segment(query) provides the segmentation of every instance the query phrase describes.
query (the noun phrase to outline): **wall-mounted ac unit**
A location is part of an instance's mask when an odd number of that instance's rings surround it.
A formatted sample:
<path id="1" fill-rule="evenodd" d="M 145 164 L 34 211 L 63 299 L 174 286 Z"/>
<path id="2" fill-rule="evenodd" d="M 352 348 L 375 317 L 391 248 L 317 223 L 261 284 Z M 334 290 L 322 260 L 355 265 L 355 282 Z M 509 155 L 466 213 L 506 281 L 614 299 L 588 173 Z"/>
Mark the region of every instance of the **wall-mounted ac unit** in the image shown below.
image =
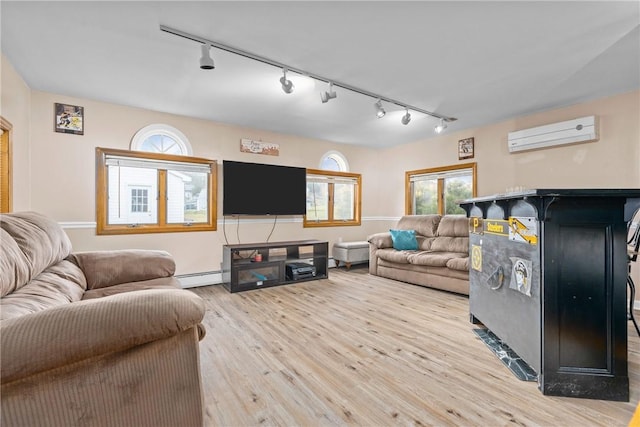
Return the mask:
<path id="1" fill-rule="evenodd" d="M 598 139 L 597 118 L 593 115 L 572 120 L 536 127 L 508 133 L 508 148 L 511 153 L 516 152 L 582 142 L 594 141 Z"/>

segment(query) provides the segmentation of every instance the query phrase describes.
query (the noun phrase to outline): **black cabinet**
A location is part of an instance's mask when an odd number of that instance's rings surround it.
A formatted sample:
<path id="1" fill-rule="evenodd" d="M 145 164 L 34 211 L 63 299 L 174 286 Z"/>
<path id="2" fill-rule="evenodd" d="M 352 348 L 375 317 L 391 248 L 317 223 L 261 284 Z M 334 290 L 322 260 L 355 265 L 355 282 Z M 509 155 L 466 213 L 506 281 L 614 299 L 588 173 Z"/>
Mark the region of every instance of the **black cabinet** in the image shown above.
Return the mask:
<path id="1" fill-rule="evenodd" d="M 629 382 L 627 368 L 627 306 L 626 281 L 628 270 L 626 238 L 627 223 L 640 205 L 640 189 L 563 189 L 559 190 L 532 190 L 463 201 L 460 205 L 465 209 L 470 220 L 470 313 L 472 322 L 481 322 L 522 358 L 537 372 L 540 391 L 547 395 L 629 401 Z"/>
<path id="2" fill-rule="evenodd" d="M 315 240 L 294 241 L 227 245 L 223 245 L 223 286 L 231 293 L 324 278 L 328 278 L 328 242 Z"/>

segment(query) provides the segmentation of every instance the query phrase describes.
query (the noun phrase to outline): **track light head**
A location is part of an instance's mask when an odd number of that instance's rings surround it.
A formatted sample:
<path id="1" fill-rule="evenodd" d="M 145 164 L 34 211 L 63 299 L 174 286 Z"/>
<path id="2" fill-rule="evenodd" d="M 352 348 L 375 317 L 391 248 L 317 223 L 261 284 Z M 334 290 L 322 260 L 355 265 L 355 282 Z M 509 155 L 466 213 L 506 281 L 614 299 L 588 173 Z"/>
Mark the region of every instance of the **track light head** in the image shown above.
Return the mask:
<path id="1" fill-rule="evenodd" d="M 333 90 L 333 83 L 330 82 L 329 85 L 328 91 L 323 92 L 322 91 L 320 95 L 321 97 L 322 103 L 326 103 L 327 102 L 331 99 L 335 99 L 337 97 L 337 93 Z"/>
<path id="2" fill-rule="evenodd" d="M 411 119 L 411 115 L 408 110 L 408 108 L 405 108 L 406 114 L 402 117 L 401 122 L 403 125 L 407 125 L 410 121 Z"/>
<path id="3" fill-rule="evenodd" d="M 289 94 L 293 92 L 295 88 L 293 83 L 292 81 L 287 79 L 286 76 L 287 70 L 285 67 L 283 70 L 283 77 L 280 78 L 280 82 L 282 86 L 282 90 L 287 94 Z"/>
<path id="4" fill-rule="evenodd" d="M 444 119 L 440 118 L 440 123 L 434 127 L 434 131 L 438 134 L 442 133 L 447 127 L 446 123 L 444 123 Z"/>
<path id="5" fill-rule="evenodd" d="M 215 67 L 214 62 L 210 55 L 210 50 L 211 46 L 206 44 L 202 44 L 201 49 L 202 54 L 200 60 L 200 68 L 203 69 L 207 70 L 214 69 Z"/>
<path id="6" fill-rule="evenodd" d="M 386 113 L 386 112 L 382 106 L 381 101 L 381 99 L 378 99 L 376 103 L 374 105 L 375 111 L 376 109 L 376 114 L 377 118 L 383 118 Z"/>

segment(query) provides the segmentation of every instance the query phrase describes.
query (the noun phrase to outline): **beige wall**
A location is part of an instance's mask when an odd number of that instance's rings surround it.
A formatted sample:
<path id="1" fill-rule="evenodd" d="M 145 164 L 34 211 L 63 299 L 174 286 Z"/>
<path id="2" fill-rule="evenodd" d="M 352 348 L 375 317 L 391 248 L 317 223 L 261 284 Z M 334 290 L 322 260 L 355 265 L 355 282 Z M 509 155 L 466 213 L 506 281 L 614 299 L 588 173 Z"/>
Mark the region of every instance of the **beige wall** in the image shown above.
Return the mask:
<path id="1" fill-rule="evenodd" d="M 404 211 L 404 171 L 474 161 L 478 163 L 478 195 L 487 195 L 503 192 L 507 188 L 517 186 L 532 188 L 640 187 L 640 91 L 634 92 L 514 119 L 480 128 L 457 132 L 385 149 L 370 149 L 234 126 L 203 120 L 30 90 L 4 57 L 2 63 L 2 115 L 14 124 L 14 210 L 32 209 L 49 215 L 64 224 L 76 250 L 128 248 L 154 248 L 167 250 L 176 257 L 179 274 L 219 270 L 225 229 L 230 243 L 237 243 L 237 230 L 242 242 L 264 241 L 271 231 L 272 219 L 263 218 L 241 221 L 239 231 L 236 220 L 228 218 L 223 228 L 220 201 L 218 206 L 219 222 L 218 231 L 124 236 L 95 236 L 95 146 L 128 149 L 132 137 L 140 128 L 153 123 L 165 123 L 180 129 L 189 139 L 196 157 L 271 163 L 316 168 L 322 155 L 330 150 L 338 150 L 346 156 L 353 171 L 363 175 L 363 224 L 359 227 L 340 227 L 325 229 L 303 229 L 300 218 L 281 217 L 272 236 L 271 241 L 311 238 L 325 239 L 332 243 L 339 240 L 363 240 L 371 233 L 388 229 Z M 507 148 L 507 132 L 574 118 L 586 115 L 597 115 L 600 121 L 600 141 L 509 155 Z M 56 101 L 85 106 L 85 134 L 81 136 L 53 132 L 53 105 Z M 280 143 L 280 157 L 241 153 L 239 147 L 241 137 Z M 475 137 L 475 159 L 458 161 L 457 140 L 468 137 Z M 633 274 L 640 279 L 637 266 Z"/>
<path id="2" fill-rule="evenodd" d="M 380 154 L 381 158 L 397 160 L 388 163 L 388 176 L 381 184 L 383 193 L 394 194 L 403 185 L 404 171 L 450 165 L 473 161 L 478 163 L 478 197 L 504 192 L 507 188 L 519 186 L 527 188 L 640 188 L 640 91 L 620 95 L 518 118 L 479 128 L 452 133 L 384 150 Z M 509 132 L 576 118 L 590 115 L 598 116 L 600 124 L 600 141 L 510 154 L 507 148 L 507 136 Z M 457 140 L 473 137 L 475 142 L 475 159 L 457 160 Z M 387 208 L 385 215 L 401 215 L 404 211 L 404 194 L 396 194 L 388 207 L 381 205 L 382 209 Z"/>
<path id="3" fill-rule="evenodd" d="M 3 54 L 0 58 L 0 115 L 12 124 L 12 156 L 13 162 L 12 179 L 13 211 L 30 209 L 31 183 L 29 175 L 30 167 L 30 125 L 31 103 L 31 91 L 22 78 L 16 71 Z"/>
<path id="4" fill-rule="evenodd" d="M 363 211 L 372 210 L 372 197 L 375 193 L 375 186 L 367 184 L 377 178 L 374 163 L 375 153 L 367 149 L 228 125 L 203 120 L 36 91 L 32 91 L 31 126 L 31 154 L 32 209 L 48 214 L 63 224 L 72 240 L 75 250 L 130 248 L 154 248 L 167 250 L 176 257 L 179 274 L 219 270 L 223 245 L 225 241 L 224 228 L 229 243 L 238 243 L 238 232 L 242 243 L 265 241 L 273 225 L 273 218 L 258 218 L 241 221 L 239 228 L 236 219 L 226 218 L 227 224 L 222 224 L 221 214 L 222 202 L 218 202 L 219 231 L 120 236 L 96 236 L 93 224 L 95 220 L 95 146 L 128 149 L 133 135 L 144 126 L 155 123 L 163 123 L 176 127 L 186 135 L 193 149 L 193 155 L 218 160 L 232 160 L 281 164 L 313 168 L 317 168 L 323 154 L 330 150 L 337 150 L 346 156 L 352 171 L 361 173 L 366 184 L 363 194 Z M 284 217 L 279 219 L 270 241 L 316 238 L 327 240 L 331 243 L 340 240 L 363 240 L 368 235 L 379 230 L 378 219 L 367 220 L 361 227 L 345 227 L 314 229 L 304 229 L 300 218 Z M 53 132 L 53 104 L 59 102 L 83 106 L 85 110 L 85 130 L 83 136 Z M 241 138 L 248 138 L 281 144 L 278 157 L 244 153 L 239 150 Z M 223 189 L 219 181 L 218 194 Z"/>

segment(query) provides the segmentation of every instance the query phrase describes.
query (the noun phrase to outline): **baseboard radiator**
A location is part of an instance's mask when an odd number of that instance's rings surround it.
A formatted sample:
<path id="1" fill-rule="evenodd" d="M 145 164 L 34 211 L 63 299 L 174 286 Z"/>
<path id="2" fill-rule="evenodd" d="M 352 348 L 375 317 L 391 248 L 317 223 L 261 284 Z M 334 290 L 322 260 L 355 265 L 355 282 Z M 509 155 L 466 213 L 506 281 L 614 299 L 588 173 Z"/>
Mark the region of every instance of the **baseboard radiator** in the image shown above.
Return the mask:
<path id="1" fill-rule="evenodd" d="M 182 288 L 189 288 L 203 286 L 213 285 L 217 285 L 222 283 L 222 271 L 211 271 L 209 272 L 205 272 L 181 275 L 175 275 L 181 284 Z"/>

